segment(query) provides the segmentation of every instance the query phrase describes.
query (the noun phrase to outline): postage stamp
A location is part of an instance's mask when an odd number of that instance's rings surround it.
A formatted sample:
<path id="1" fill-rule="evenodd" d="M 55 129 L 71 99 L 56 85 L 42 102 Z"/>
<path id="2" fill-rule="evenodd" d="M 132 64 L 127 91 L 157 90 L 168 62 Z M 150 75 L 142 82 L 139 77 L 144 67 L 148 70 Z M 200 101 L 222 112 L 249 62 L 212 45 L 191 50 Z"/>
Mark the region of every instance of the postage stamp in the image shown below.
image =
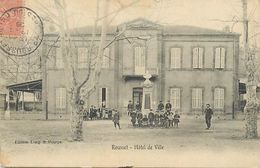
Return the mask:
<path id="1" fill-rule="evenodd" d="M 4 12 L 0 18 L 0 48 L 6 53 L 10 55 L 17 56 L 24 56 L 30 54 L 36 50 L 38 48 L 42 41 L 43 37 L 43 24 L 40 18 L 32 9 L 25 7 L 15 7 L 9 9 Z"/>

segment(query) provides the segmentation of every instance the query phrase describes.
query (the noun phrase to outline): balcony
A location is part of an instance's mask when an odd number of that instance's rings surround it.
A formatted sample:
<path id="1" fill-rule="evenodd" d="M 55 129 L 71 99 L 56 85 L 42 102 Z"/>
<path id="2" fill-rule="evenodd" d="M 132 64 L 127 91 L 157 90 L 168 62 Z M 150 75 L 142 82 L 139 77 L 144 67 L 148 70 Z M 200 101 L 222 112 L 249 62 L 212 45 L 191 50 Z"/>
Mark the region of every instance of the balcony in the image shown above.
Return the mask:
<path id="1" fill-rule="evenodd" d="M 145 74 L 145 71 L 142 72 L 144 73 L 140 73 L 140 70 L 139 73 L 133 71 L 135 70 L 131 68 L 125 68 L 124 67 L 122 76 L 125 81 L 134 80 L 144 80 L 143 74 Z M 146 69 L 152 76 L 150 80 L 153 81 L 157 79 L 158 77 L 158 68 L 150 68 Z"/>

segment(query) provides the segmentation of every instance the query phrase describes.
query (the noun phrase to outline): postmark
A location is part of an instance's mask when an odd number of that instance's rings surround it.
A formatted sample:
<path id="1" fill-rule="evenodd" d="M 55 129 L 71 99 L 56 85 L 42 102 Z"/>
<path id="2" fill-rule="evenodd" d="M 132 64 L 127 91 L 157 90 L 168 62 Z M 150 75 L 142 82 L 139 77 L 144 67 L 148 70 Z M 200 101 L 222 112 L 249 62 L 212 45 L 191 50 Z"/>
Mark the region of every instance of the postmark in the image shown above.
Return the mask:
<path id="1" fill-rule="evenodd" d="M 0 18 L 0 47 L 3 51 L 9 55 L 18 56 L 24 56 L 33 53 L 40 45 L 43 39 L 44 32 L 43 29 L 43 24 L 40 18 L 32 9 L 25 7 L 15 7 L 5 11 Z"/>

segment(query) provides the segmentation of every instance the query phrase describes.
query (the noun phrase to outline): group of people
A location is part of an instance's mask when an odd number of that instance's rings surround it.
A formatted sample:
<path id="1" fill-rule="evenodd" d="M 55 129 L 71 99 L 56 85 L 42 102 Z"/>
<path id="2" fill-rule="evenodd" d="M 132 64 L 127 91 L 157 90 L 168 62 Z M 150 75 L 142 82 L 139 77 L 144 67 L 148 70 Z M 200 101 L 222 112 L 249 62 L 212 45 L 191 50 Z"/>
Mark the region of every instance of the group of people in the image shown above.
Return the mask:
<path id="1" fill-rule="evenodd" d="M 92 105 L 91 106 L 89 109 L 85 109 L 84 112 L 83 119 L 86 120 L 97 120 L 104 119 L 111 120 L 113 116 L 113 112 L 114 114 L 116 110 L 115 109 L 101 108 L 96 108 L 96 106 Z"/>
<path id="2" fill-rule="evenodd" d="M 177 111 L 175 111 L 175 115 L 172 111 L 172 106 L 170 102 L 169 100 L 166 105 L 164 110 L 164 105 L 161 100 L 156 111 L 153 111 L 151 108 L 149 114 L 147 115 L 142 113 L 139 104 L 139 102 L 137 102 L 136 107 L 138 108 L 134 108 L 134 107 L 131 100 L 130 99 L 128 106 L 128 114 L 131 118 L 132 125 L 135 127 L 157 127 L 166 128 L 173 127 L 178 128 L 178 124 L 180 121 L 180 116 Z"/>
<path id="3" fill-rule="evenodd" d="M 128 114 L 131 118 L 132 125 L 135 127 L 135 126 L 142 127 L 148 126 L 153 127 L 166 127 L 164 128 L 174 127 L 178 128 L 178 124 L 180 121 L 180 115 L 179 115 L 177 110 L 175 110 L 175 114 L 173 114 L 172 110 L 173 112 L 172 106 L 169 100 L 168 101 L 168 102 L 164 105 L 162 101 L 159 102 L 156 112 L 155 112 L 151 109 L 148 115 L 143 115 L 141 111 L 141 106 L 138 101 L 135 108 L 134 109 L 134 105 L 133 105 L 131 100 L 130 99 L 128 106 Z M 206 125 L 206 129 L 210 129 L 211 125 L 211 121 L 213 113 L 213 111 L 210 106 L 210 104 L 206 104 L 206 109 L 204 110 Z"/>
<path id="4" fill-rule="evenodd" d="M 133 111 L 130 114 L 132 124 L 135 128 L 136 126 L 141 127 L 157 127 L 166 128 L 173 127 L 178 128 L 178 124 L 180 121 L 180 115 L 176 113 L 174 115 L 173 112 L 168 111 L 163 113 L 160 113 L 158 110 L 155 112 L 151 109 L 148 115 L 144 114 L 141 113 L 143 112 L 137 111 L 139 112 Z"/>
<path id="5" fill-rule="evenodd" d="M 168 128 L 173 127 L 178 128 L 180 120 L 180 115 L 179 115 L 177 110 L 176 109 L 174 114 L 172 111 L 173 111 L 171 103 L 169 101 L 164 105 L 161 100 L 156 109 L 158 110 L 155 111 L 154 112 L 152 108 L 148 114 L 149 115 L 141 113 L 141 106 L 138 101 L 136 105 L 136 106 L 133 105 L 131 100 L 130 99 L 128 106 L 128 114 L 131 118 L 131 122 L 134 127 L 155 127 Z M 116 109 L 98 108 L 98 109 L 94 106 L 92 104 L 89 110 L 84 111 L 84 115 L 83 119 L 86 120 L 105 119 L 112 120 L 114 124 L 114 127 L 117 128 L 121 129 L 119 121 L 120 121 L 120 117 L 119 113 Z M 208 103 L 204 112 L 205 113 L 206 129 L 210 129 L 213 112 L 213 111 Z"/>

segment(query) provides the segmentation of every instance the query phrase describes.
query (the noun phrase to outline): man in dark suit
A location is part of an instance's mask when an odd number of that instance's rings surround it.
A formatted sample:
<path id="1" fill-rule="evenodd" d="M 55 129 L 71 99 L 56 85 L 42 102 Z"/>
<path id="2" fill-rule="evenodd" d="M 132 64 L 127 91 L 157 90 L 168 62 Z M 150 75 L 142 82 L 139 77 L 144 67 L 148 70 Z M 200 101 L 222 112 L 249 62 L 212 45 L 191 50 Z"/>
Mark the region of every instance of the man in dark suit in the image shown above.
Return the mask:
<path id="1" fill-rule="evenodd" d="M 158 110 L 161 112 L 163 112 L 164 108 L 164 105 L 161 100 L 160 103 L 158 105 Z"/>
<path id="2" fill-rule="evenodd" d="M 130 99 L 127 107 L 128 111 L 128 115 L 132 115 L 130 114 L 132 113 L 134 108 L 131 100 Z"/>
<path id="3" fill-rule="evenodd" d="M 149 123 L 150 127 L 152 127 L 154 122 L 154 114 L 152 110 L 153 109 L 151 109 L 148 115 Z"/>
<path id="4" fill-rule="evenodd" d="M 172 106 L 170 102 L 170 101 L 169 99 L 165 106 L 166 111 L 169 111 L 170 112 L 172 108 Z"/>
<path id="5" fill-rule="evenodd" d="M 139 112 L 141 111 L 141 103 L 140 105 L 139 101 L 137 101 L 136 106 L 136 111 Z"/>
<path id="6" fill-rule="evenodd" d="M 205 112 L 205 117 L 207 128 L 205 129 L 210 129 L 211 125 L 211 121 L 213 113 L 213 111 L 210 106 L 210 104 L 208 104 L 207 103 L 206 108 L 204 112 Z"/>
<path id="7" fill-rule="evenodd" d="M 120 127 L 120 123 L 119 122 L 120 118 L 119 114 L 117 110 L 115 110 L 115 114 L 113 116 L 114 127 L 116 128 L 117 125 L 120 130 L 121 128 Z"/>

